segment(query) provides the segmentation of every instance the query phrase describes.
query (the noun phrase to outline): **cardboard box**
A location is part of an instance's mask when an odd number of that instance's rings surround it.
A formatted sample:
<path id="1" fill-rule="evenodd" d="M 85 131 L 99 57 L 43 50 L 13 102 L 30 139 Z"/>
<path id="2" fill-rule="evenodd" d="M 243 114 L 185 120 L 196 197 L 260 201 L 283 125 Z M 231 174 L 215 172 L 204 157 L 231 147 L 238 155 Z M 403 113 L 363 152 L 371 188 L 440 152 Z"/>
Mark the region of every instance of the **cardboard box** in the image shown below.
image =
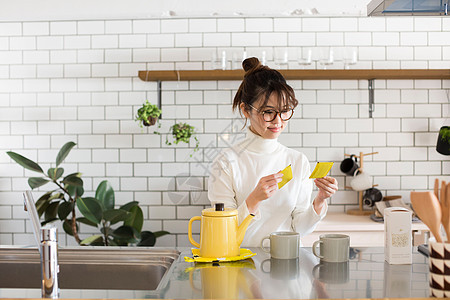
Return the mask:
<path id="1" fill-rule="evenodd" d="M 408 209 L 401 207 L 389 207 L 384 210 L 385 253 L 385 260 L 390 264 L 412 264 L 412 232 L 411 227 L 412 213 Z"/>

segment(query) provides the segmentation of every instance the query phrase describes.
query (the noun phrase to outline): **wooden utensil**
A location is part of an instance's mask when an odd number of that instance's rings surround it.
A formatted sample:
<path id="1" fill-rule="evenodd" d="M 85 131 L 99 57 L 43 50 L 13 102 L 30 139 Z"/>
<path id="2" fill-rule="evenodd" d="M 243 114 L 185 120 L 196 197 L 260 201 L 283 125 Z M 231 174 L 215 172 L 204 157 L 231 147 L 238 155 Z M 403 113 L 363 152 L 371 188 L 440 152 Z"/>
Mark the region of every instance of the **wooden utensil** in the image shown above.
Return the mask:
<path id="1" fill-rule="evenodd" d="M 441 207 L 438 199 L 433 192 L 411 192 L 411 203 L 415 211 L 424 224 L 425 223 L 431 231 L 437 242 L 443 242 L 440 234 L 440 227 L 442 215 L 441 211 Z"/>
<path id="2" fill-rule="evenodd" d="M 450 237 L 450 198 L 447 197 L 447 185 L 445 181 L 441 182 L 440 200 L 442 216 L 441 221 L 447 236 L 446 240 L 449 241 Z"/>
<path id="3" fill-rule="evenodd" d="M 434 188 L 434 192 L 435 196 L 439 199 L 439 179 L 437 178 L 435 179 Z"/>

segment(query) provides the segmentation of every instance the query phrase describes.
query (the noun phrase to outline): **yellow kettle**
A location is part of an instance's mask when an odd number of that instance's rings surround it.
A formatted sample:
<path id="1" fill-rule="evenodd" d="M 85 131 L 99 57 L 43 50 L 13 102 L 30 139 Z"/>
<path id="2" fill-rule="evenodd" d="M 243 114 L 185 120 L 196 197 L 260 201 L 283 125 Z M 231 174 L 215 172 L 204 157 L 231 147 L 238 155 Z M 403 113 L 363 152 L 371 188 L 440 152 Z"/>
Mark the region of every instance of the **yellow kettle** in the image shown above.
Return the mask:
<path id="1" fill-rule="evenodd" d="M 200 249 L 200 257 L 217 258 L 239 256 L 240 254 L 240 244 L 242 243 L 247 227 L 255 215 L 251 214 L 244 219 L 242 223 L 238 226 L 238 214 L 237 210 L 228 208 L 225 209 L 223 203 L 216 203 L 214 208 L 210 208 L 202 210 L 202 216 L 196 216 L 190 219 L 188 226 L 188 233 L 189 241 L 196 247 Z M 192 236 L 192 222 L 200 219 L 200 243 L 197 243 Z"/>

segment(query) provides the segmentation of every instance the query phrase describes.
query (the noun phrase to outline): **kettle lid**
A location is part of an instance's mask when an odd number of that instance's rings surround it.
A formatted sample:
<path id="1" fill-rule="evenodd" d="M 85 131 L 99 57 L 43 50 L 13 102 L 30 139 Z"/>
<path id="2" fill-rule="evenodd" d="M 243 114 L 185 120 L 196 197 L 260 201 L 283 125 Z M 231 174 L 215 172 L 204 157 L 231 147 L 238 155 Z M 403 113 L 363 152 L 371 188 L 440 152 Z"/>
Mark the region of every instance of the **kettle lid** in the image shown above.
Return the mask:
<path id="1" fill-rule="evenodd" d="M 224 207 L 224 203 L 215 203 L 215 206 L 213 207 L 202 210 L 202 216 L 221 217 L 236 216 L 238 212 L 237 211 L 236 209 L 230 208 L 226 208 Z"/>

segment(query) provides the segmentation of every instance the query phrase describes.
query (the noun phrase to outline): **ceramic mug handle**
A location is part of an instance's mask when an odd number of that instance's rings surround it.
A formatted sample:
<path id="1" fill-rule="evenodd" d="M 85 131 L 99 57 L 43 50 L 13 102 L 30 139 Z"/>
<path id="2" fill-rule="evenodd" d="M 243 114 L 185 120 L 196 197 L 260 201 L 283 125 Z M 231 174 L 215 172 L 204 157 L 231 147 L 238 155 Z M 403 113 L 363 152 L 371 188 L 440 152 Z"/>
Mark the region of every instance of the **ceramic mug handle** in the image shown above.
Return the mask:
<path id="1" fill-rule="evenodd" d="M 261 240 L 260 248 L 265 252 L 268 253 L 270 253 L 270 249 L 269 247 L 267 251 L 266 249 L 263 245 L 264 241 L 267 239 L 271 240 L 270 239 L 270 237 L 268 236 L 264 238 Z"/>
<path id="2" fill-rule="evenodd" d="M 320 255 L 316 252 L 317 248 L 317 247 L 320 243 L 324 243 L 323 242 L 322 240 L 318 240 L 314 242 L 312 246 L 312 251 L 315 256 L 322 259 L 325 257 L 321 255 Z"/>
<path id="3" fill-rule="evenodd" d="M 314 266 L 312 272 L 313 276 L 315 279 L 319 279 L 319 275 L 320 269 L 323 265 L 322 264 L 318 264 Z"/>
<path id="4" fill-rule="evenodd" d="M 270 271 L 266 271 L 264 270 L 264 266 L 266 263 L 272 261 L 269 259 L 265 259 L 267 260 L 262 261 L 260 265 L 261 271 L 265 273 L 270 273 Z"/>

